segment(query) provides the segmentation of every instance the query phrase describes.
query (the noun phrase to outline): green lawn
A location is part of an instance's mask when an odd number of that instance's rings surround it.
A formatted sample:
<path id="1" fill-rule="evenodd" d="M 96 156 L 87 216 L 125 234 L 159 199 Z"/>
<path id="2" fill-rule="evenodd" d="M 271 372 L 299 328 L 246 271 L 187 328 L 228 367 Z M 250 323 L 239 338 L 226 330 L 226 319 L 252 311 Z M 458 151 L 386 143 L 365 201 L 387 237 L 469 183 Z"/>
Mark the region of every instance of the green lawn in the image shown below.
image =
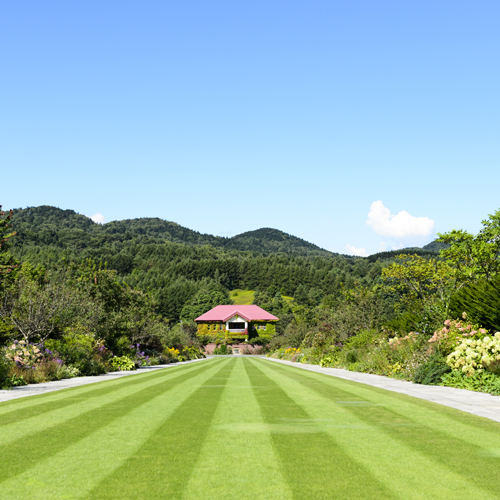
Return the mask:
<path id="1" fill-rule="evenodd" d="M 20 499 L 53 498 L 144 499 L 175 498 L 194 499 L 244 498 L 253 499 L 331 498 L 346 499 L 500 499 L 500 424 L 426 401 L 260 359 L 239 357 L 214 359 L 0 404 L 0 498 Z"/>
<path id="2" fill-rule="evenodd" d="M 251 305 L 253 302 L 255 294 L 255 291 L 251 290 L 244 290 L 238 289 L 230 292 L 230 297 L 236 305 Z"/>
<path id="3" fill-rule="evenodd" d="M 255 295 L 255 291 L 251 290 L 236 289 L 230 292 L 230 297 L 233 301 L 235 305 L 249 305 L 253 303 Z M 292 305 L 294 300 L 293 297 L 285 296 L 281 297 L 290 305 Z"/>

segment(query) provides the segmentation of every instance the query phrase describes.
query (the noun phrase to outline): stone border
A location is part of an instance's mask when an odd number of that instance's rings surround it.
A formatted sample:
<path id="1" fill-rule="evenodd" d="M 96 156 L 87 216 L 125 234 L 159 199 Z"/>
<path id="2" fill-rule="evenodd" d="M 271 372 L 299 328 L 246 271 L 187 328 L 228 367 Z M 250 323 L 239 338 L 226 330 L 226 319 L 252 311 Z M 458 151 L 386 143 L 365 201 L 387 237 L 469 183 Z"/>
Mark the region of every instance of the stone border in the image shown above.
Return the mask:
<path id="1" fill-rule="evenodd" d="M 420 385 L 379 375 L 348 371 L 343 369 L 329 368 L 323 368 L 317 365 L 297 363 L 273 358 L 261 357 L 267 360 L 284 364 L 291 366 L 348 380 L 415 397 L 450 407 L 495 421 L 500 423 L 500 396 L 494 396 L 489 394 L 454 388 L 438 386 Z"/>
<path id="2" fill-rule="evenodd" d="M 127 371 L 109 372 L 102 375 L 78 377 L 36 384 L 29 384 L 25 386 L 15 388 L 8 390 L 0 390 L 0 403 L 6 401 L 34 395 L 41 394 L 98 382 L 113 380 L 124 376 L 135 375 L 161 369 L 172 368 L 178 366 L 200 361 L 204 361 L 206 358 L 191 360 L 176 363 L 143 367 L 133 371 Z"/>

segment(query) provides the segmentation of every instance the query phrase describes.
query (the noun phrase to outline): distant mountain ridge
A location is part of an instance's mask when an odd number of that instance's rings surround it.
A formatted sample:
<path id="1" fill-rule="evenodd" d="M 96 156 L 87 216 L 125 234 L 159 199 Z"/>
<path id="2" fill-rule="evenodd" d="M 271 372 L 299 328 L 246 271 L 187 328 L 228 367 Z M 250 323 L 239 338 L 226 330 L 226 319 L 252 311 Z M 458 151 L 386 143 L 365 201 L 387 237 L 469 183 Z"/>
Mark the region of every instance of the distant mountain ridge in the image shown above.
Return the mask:
<path id="1" fill-rule="evenodd" d="M 86 216 L 69 209 L 65 210 L 50 206 L 41 206 L 14 209 L 13 222 L 17 235 L 15 245 L 19 246 L 25 243 L 55 244 L 64 248 L 66 243 L 86 234 L 91 238 L 97 238 L 119 236 L 121 239 L 136 236 L 152 238 L 190 245 L 210 245 L 217 248 L 266 254 L 280 252 L 301 255 L 337 255 L 302 239 L 279 230 L 270 228 L 263 228 L 243 233 L 229 238 L 200 233 L 173 222 L 157 218 L 144 218 L 130 219 L 100 224 L 96 223 Z"/>
<path id="2" fill-rule="evenodd" d="M 23 244 L 40 245 L 53 245 L 63 248 L 74 245 L 77 239 L 83 247 L 87 246 L 88 240 L 94 245 L 104 238 L 108 242 L 121 242 L 136 237 L 153 239 L 188 245 L 209 245 L 215 248 L 263 254 L 282 253 L 305 256 L 339 256 L 303 239 L 273 228 L 262 228 L 242 233 L 229 238 L 206 234 L 184 227 L 177 223 L 158 218 L 142 218 L 113 221 L 103 224 L 98 224 L 88 217 L 69 209 L 62 209 L 51 206 L 41 206 L 14 209 L 13 222 L 17 235 L 13 242 L 15 247 L 20 248 Z M 391 258 L 402 253 L 416 253 L 420 255 L 435 255 L 447 245 L 434 241 L 421 248 L 408 248 L 377 253 L 366 258 L 370 261 Z M 343 255 L 348 258 L 353 256 Z"/>

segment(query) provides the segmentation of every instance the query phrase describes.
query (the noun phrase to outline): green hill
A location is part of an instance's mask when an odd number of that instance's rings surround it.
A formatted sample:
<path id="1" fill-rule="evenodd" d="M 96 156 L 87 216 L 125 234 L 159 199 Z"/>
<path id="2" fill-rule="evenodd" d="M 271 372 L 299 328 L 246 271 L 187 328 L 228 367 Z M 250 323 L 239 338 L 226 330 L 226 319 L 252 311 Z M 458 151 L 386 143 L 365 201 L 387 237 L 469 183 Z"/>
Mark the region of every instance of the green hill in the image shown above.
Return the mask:
<path id="1" fill-rule="evenodd" d="M 435 241 L 432 242 L 422 247 L 423 250 L 438 252 L 441 250 L 449 248 L 449 245 L 435 240 Z"/>
<path id="2" fill-rule="evenodd" d="M 280 252 L 301 255 L 334 255 L 304 240 L 275 229 L 265 228 L 240 234 L 231 238 L 227 238 L 201 233 L 184 227 L 176 223 L 158 218 L 141 218 L 110 222 L 102 225 L 94 222 L 89 218 L 72 210 L 65 210 L 49 206 L 41 206 L 15 210 L 13 219 L 18 235 L 14 243 L 17 247 L 27 244 L 43 245 L 48 244 L 62 247 L 78 245 L 83 248 L 89 245 L 92 239 L 105 237 L 109 241 L 126 241 L 137 236 L 190 245 L 210 245 L 217 248 L 266 254 Z"/>
<path id="3" fill-rule="evenodd" d="M 302 239 L 276 229 L 268 228 L 262 228 L 257 230 L 246 232 L 235 236 L 229 239 L 225 243 L 225 247 L 230 249 L 245 250 L 262 253 L 277 252 L 282 252 L 292 254 L 331 255 L 332 253 Z"/>

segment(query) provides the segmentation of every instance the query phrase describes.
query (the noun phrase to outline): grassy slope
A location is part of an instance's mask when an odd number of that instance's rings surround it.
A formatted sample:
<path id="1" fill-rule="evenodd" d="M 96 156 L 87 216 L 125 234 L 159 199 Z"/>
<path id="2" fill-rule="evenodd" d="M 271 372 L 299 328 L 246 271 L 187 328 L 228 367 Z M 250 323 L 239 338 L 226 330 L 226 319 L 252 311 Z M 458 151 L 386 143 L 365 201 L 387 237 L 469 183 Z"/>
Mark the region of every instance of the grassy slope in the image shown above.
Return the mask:
<path id="1" fill-rule="evenodd" d="M 500 424 L 426 401 L 254 358 L 224 358 L 18 400 L 0 404 L 0 498 L 189 498 L 267 498 L 286 499 L 293 498 L 440 499 L 499 498 Z"/>
<path id="2" fill-rule="evenodd" d="M 248 305 L 253 304 L 254 299 L 255 295 L 255 291 L 251 290 L 245 290 L 238 289 L 230 291 L 230 296 L 236 305 Z M 291 306 L 293 302 L 293 297 L 285 296 L 281 297 Z M 237 293 L 237 295 L 234 294 Z"/>
<path id="3" fill-rule="evenodd" d="M 244 290 L 238 289 L 230 292 L 230 296 L 233 301 L 235 305 L 251 305 L 253 302 L 255 294 L 255 291 L 251 290 Z M 234 294 L 237 293 L 237 295 Z"/>

